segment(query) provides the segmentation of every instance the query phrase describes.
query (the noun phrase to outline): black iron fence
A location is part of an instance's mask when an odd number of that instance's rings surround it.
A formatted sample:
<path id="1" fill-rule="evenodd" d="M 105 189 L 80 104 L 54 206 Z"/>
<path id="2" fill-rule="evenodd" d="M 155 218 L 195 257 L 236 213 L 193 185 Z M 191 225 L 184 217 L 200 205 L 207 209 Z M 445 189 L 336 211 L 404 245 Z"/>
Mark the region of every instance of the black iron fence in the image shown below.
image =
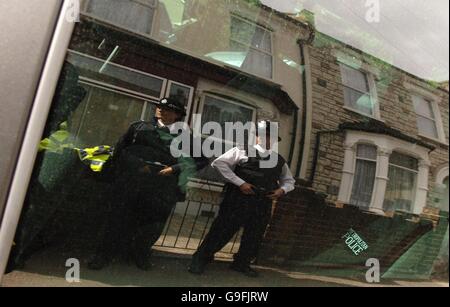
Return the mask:
<path id="1" fill-rule="evenodd" d="M 155 245 L 157 247 L 188 254 L 192 254 L 198 247 L 208 232 L 211 225 L 218 213 L 220 204 L 222 197 L 223 184 L 195 179 L 189 182 L 186 201 L 178 204 L 173 210 L 166 224 L 164 231 L 162 235 Z M 240 241 L 242 234 L 242 229 L 235 236 L 218 254 L 218 256 L 228 258 L 239 250 Z"/>

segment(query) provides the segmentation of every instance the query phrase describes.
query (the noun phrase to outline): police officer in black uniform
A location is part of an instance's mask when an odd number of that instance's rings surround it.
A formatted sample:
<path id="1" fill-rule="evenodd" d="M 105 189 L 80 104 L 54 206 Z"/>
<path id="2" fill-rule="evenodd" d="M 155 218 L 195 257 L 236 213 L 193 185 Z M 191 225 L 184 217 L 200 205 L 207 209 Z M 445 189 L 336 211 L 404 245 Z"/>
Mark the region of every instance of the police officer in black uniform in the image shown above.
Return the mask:
<path id="1" fill-rule="evenodd" d="M 235 147 L 218 158 L 212 163 L 213 167 L 219 171 L 228 182 L 225 187 L 225 196 L 220 208 L 218 216 L 213 223 L 209 232 L 193 257 L 189 270 L 193 274 L 202 274 L 207 263 L 214 259 L 214 254 L 222 249 L 243 225 L 244 229 L 239 250 L 235 256 L 231 269 L 242 273 L 250 277 L 257 277 L 258 273 L 251 268 L 250 264 L 256 255 L 271 216 L 272 201 L 293 190 L 295 181 L 284 159 L 279 155 L 271 150 L 270 137 L 270 122 L 265 121 L 258 123 L 258 133 L 257 144 L 254 148 L 257 155 L 249 155 L 248 148 Z M 276 163 L 273 167 L 262 167 L 261 160 L 275 159 Z"/>
<path id="2" fill-rule="evenodd" d="M 114 257 L 119 256 L 132 257 L 138 267 L 144 270 L 151 269 L 150 257 L 152 245 L 157 241 L 163 231 L 166 222 L 176 202 L 180 200 L 179 195 L 184 191 L 187 178 L 191 176 L 206 163 L 197 161 L 186 155 L 175 158 L 172 154 L 170 149 L 176 135 L 171 135 L 170 126 L 181 120 L 185 113 L 184 105 L 176 99 L 168 98 L 161 100 L 157 108 L 156 116 L 152 122 L 139 122 L 132 124 L 128 131 L 120 140 L 115 148 L 112 163 L 114 181 L 110 195 L 110 213 L 103 229 L 95 257 L 89 264 L 90 269 L 98 270 L 109 264 Z"/>

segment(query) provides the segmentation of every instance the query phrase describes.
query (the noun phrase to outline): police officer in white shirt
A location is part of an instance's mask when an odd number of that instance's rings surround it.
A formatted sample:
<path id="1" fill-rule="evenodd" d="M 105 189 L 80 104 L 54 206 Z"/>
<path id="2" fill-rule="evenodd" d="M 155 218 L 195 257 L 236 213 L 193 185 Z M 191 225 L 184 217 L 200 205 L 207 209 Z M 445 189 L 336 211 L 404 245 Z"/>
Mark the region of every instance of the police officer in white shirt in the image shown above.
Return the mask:
<path id="1" fill-rule="evenodd" d="M 294 189 L 295 181 L 283 157 L 271 150 L 270 137 L 270 121 L 258 122 L 258 132 L 257 143 L 251 152 L 248 148 L 235 147 L 215 160 L 211 165 L 226 179 L 225 196 L 220 208 L 218 216 L 213 223 L 209 232 L 193 257 L 189 270 L 192 274 L 202 274 L 207 263 L 213 259 L 215 253 L 219 251 L 225 246 L 241 227 L 245 227 L 239 250 L 235 256 L 231 269 L 242 273 L 250 277 L 257 277 L 258 273 L 250 267 L 251 261 L 256 255 L 271 216 L 272 202 Z M 262 167 L 262 162 L 275 158 L 273 167 Z"/>

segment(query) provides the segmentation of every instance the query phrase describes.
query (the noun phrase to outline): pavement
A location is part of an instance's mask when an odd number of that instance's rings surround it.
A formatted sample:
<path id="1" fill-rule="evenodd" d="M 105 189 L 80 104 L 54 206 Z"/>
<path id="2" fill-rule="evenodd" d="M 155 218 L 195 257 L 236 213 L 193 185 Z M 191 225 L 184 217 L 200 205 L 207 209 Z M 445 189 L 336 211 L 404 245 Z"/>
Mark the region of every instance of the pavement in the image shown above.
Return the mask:
<path id="1" fill-rule="evenodd" d="M 228 268 L 230 261 L 225 259 L 217 260 L 208 266 L 206 272 L 201 276 L 190 274 L 187 269 L 190 260 L 187 255 L 170 254 L 166 252 L 157 254 L 153 259 L 154 267 L 149 271 L 141 271 L 133 265 L 119 262 L 115 263 L 101 271 L 92 271 L 87 268 L 85 260 L 80 260 L 80 281 L 71 283 L 66 280 L 65 276 L 69 268 L 65 266 L 69 255 L 56 253 L 55 251 L 48 250 L 34 255 L 27 264 L 25 270 L 15 271 L 4 276 L 1 285 L 3 287 L 387 287 L 449 287 L 448 281 L 383 281 L 379 284 L 369 284 L 365 280 L 328 276 L 315 273 L 311 273 L 259 266 L 255 267 L 262 275 L 258 278 L 249 278 L 237 272 L 232 271 Z"/>

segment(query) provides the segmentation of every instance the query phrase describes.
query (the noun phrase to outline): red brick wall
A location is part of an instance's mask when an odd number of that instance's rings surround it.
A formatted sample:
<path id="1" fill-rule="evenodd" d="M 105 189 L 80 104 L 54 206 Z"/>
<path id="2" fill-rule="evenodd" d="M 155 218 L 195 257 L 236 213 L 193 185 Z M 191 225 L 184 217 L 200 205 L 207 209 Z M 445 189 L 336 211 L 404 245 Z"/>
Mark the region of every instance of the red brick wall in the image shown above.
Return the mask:
<path id="1" fill-rule="evenodd" d="M 293 264 L 301 266 L 315 266 L 364 267 L 367 259 L 372 258 L 379 259 L 382 272 L 386 271 L 420 239 L 426 235 L 433 234 L 433 240 L 428 240 L 426 252 L 416 255 L 416 264 L 425 260 L 431 265 L 439 251 L 445 231 L 443 227 L 433 227 L 433 223 L 428 217 L 397 213 L 392 217 L 382 216 L 363 211 L 353 206 L 345 206 L 341 208 L 333 207 L 313 191 L 303 187 L 298 188 L 277 204 L 272 221 L 268 229 L 259 258 L 262 263 L 275 263 L 284 265 Z M 351 228 L 357 232 L 370 247 L 358 256 L 354 255 L 346 245 L 342 236 Z M 440 218 L 440 225 L 447 223 L 447 219 Z"/>

